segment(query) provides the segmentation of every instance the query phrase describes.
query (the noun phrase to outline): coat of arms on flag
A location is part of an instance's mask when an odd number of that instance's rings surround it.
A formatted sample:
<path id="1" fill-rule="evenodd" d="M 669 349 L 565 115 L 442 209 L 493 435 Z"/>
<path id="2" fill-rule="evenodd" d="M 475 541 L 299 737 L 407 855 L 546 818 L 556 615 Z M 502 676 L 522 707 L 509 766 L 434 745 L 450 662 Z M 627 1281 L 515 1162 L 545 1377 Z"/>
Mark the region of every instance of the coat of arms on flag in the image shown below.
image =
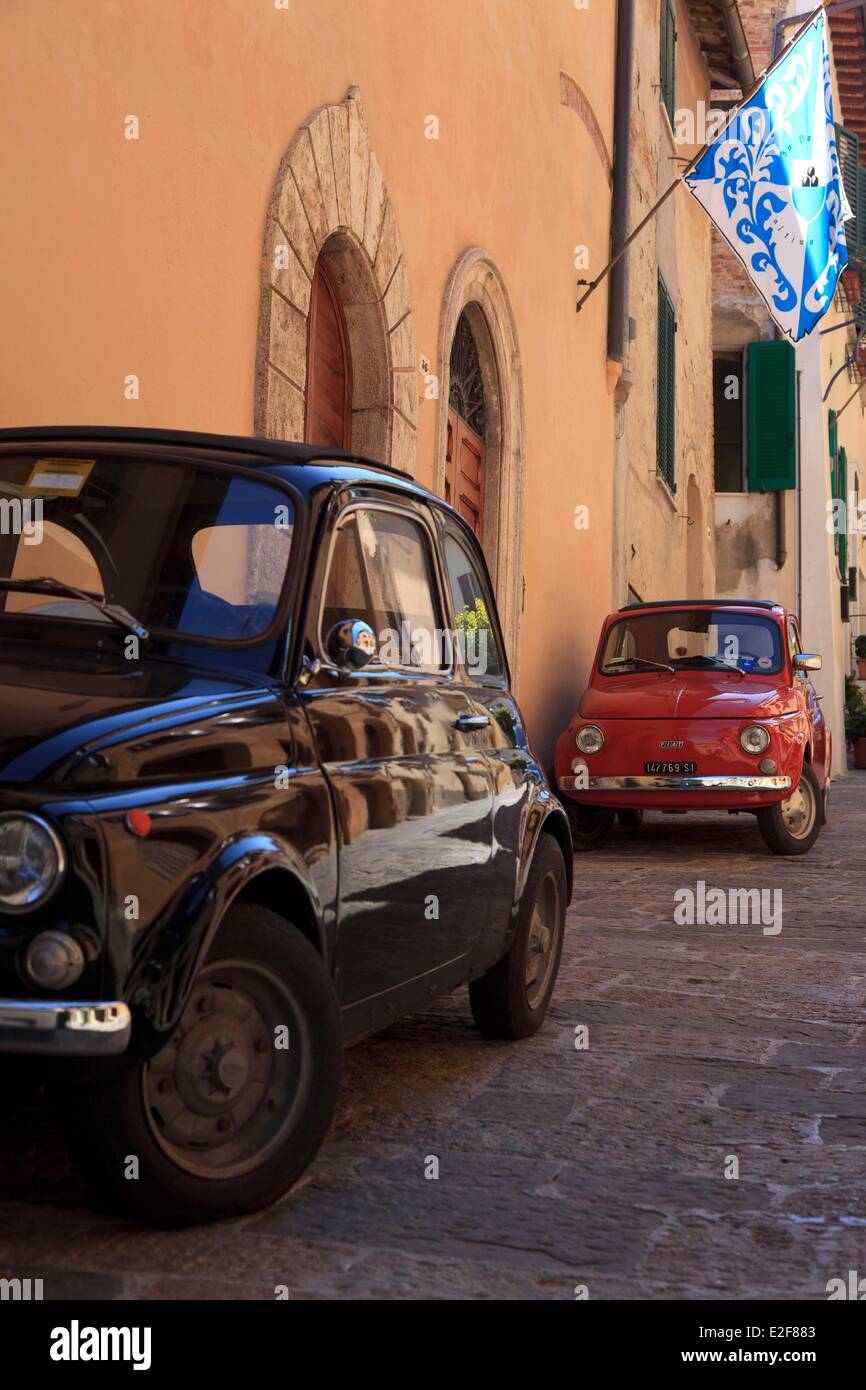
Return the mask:
<path id="1" fill-rule="evenodd" d="M 833 110 L 830 61 L 822 10 L 769 72 L 755 92 L 734 113 L 717 139 L 703 153 L 683 179 L 738 255 L 781 330 L 795 343 L 810 333 L 832 303 L 838 279 L 848 260 L 844 224 L 852 216 L 841 178 Z"/>

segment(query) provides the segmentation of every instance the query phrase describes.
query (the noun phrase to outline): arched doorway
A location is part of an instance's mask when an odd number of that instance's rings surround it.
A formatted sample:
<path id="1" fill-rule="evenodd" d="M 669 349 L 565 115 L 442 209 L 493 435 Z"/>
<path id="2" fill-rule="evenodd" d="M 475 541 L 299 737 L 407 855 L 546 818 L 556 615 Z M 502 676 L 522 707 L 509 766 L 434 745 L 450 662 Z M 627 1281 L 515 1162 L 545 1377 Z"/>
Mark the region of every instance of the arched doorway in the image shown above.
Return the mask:
<path id="1" fill-rule="evenodd" d="M 483 377 L 478 347 L 467 313 L 463 312 L 458 321 L 450 356 L 449 404 L 444 481 L 444 497 L 470 524 L 479 540 L 483 541 L 486 461 L 486 419 Z"/>
<path id="2" fill-rule="evenodd" d="M 523 502 L 525 491 L 524 415 L 521 360 L 513 312 L 502 275 L 493 260 L 478 246 L 462 252 L 448 279 L 441 309 L 437 360 L 440 391 L 438 403 L 435 489 L 462 513 L 481 540 L 495 586 L 500 618 L 505 632 L 512 674 L 517 677 L 519 666 L 519 634 L 523 595 Z"/>
<path id="3" fill-rule="evenodd" d="M 316 110 L 296 133 L 280 163 L 268 207 L 265 226 L 256 364 L 254 427 L 258 435 L 350 448 L 409 474 L 415 473 L 418 398 L 417 375 L 418 354 L 408 277 L 397 220 L 375 152 L 371 148 L 360 90 L 353 86 L 343 102 Z"/>
<path id="4" fill-rule="evenodd" d="M 312 281 L 308 325 L 305 437 L 307 443 L 347 449 L 351 446 L 352 366 L 349 338 L 343 308 L 325 259 L 320 255 Z"/>

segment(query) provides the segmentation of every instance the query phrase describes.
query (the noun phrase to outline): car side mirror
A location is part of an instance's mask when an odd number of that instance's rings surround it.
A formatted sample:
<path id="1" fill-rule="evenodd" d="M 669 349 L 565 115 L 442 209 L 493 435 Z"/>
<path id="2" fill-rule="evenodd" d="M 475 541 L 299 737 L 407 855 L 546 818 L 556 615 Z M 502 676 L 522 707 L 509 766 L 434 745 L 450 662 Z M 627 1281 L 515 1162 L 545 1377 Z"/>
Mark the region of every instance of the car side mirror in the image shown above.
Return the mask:
<path id="1" fill-rule="evenodd" d="M 811 653 L 800 653 L 795 656 L 794 661 L 794 671 L 801 672 L 817 671 L 822 669 L 822 655 Z"/>
<path id="2" fill-rule="evenodd" d="M 357 670 L 363 668 L 376 656 L 377 648 L 375 635 L 371 627 L 362 619 L 344 621 L 335 625 L 328 634 L 326 645 L 328 653 L 339 668 L 346 670 Z"/>

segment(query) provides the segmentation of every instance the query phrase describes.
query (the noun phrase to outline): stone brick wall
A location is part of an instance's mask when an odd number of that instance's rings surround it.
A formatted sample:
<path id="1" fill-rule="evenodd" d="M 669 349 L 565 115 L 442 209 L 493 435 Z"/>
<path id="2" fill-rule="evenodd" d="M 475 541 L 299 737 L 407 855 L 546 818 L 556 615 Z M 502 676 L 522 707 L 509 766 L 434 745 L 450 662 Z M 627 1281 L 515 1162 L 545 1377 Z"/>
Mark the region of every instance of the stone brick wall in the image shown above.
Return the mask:
<path id="1" fill-rule="evenodd" d="M 772 54 L 773 28 L 776 20 L 785 16 L 787 9 L 786 0 L 739 0 L 739 10 L 750 49 L 756 73 L 760 73 L 770 63 Z"/>
<path id="2" fill-rule="evenodd" d="M 712 232 L 712 265 L 714 312 L 716 323 L 716 346 L 724 348 L 737 346 L 751 338 L 771 335 L 771 321 L 740 260 L 730 249 L 714 226 Z M 739 9 L 757 77 L 772 62 L 773 32 L 776 21 L 785 16 L 788 7 L 784 0 L 739 0 Z"/>
<path id="3" fill-rule="evenodd" d="M 628 366 L 633 382 L 625 412 L 620 450 L 627 473 L 625 513 L 613 544 L 622 546 L 626 562 L 617 601 L 626 601 L 626 585 L 644 599 L 707 595 L 715 591 L 715 559 L 712 541 L 713 460 L 710 224 L 702 209 L 682 190 L 667 201 L 631 249 L 629 265 L 629 313 L 637 322 L 637 336 L 630 346 Z M 659 98 L 659 0 L 641 0 L 637 13 L 632 148 L 631 222 L 633 227 L 667 188 L 694 148 L 678 143 Z M 657 276 L 661 272 L 677 316 L 675 491 L 674 495 L 656 473 L 657 349 Z M 678 4 L 677 108 L 695 112 L 710 96 L 707 68 L 686 8 Z"/>

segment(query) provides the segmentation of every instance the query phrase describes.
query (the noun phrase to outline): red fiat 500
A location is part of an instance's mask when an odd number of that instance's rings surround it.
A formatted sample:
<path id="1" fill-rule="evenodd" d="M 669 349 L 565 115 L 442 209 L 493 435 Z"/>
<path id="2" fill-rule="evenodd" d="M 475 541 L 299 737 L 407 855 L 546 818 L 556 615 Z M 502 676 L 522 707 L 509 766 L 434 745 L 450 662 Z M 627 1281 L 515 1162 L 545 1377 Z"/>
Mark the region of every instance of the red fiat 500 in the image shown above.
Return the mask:
<path id="1" fill-rule="evenodd" d="M 569 811 L 576 848 L 593 848 L 606 836 L 617 815 L 624 824 L 638 825 L 645 809 L 678 812 L 696 810 L 747 811 L 756 814 L 761 835 L 774 854 L 803 854 L 813 845 L 827 817 L 831 743 L 809 673 L 821 668 L 821 656 L 802 652 L 797 619 L 774 602 L 710 600 L 631 604 L 606 618 L 589 682 L 576 715 L 557 743 L 554 778 Z"/>

